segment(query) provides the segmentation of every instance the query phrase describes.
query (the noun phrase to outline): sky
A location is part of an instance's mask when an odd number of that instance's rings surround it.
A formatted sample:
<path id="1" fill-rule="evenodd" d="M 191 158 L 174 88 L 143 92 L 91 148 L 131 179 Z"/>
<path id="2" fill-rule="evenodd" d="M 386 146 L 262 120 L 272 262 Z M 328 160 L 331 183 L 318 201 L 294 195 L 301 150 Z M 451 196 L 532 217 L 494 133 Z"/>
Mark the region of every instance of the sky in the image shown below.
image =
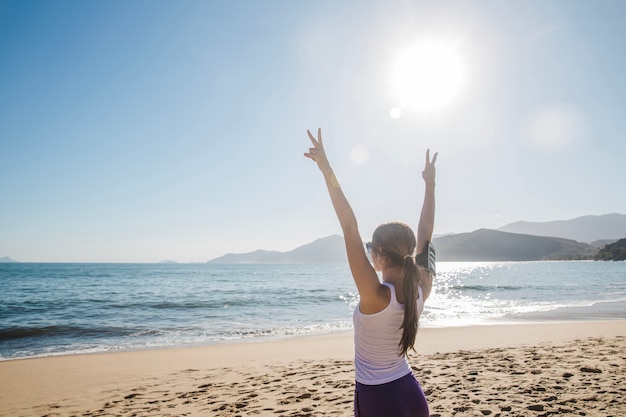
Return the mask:
<path id="1" fill-rule="evenodd" d="M 438 153 L 435 234 L 469 232 L 481 228 L 497 228 L 516 221 L 551 221 L 626 211 L 626 136 L 626 3 L 619 0 L 437 1 L 243 1 L 76 1 L 0 0 L 0 255 L 24 262 L 203 262 L 228 253 L 242 253 L 260 249 L 285 251 L 341 231 L 321 176 L 314 163 L 303 156 L 310 144 L 305 130 L 321 127 L 329 159 L 358 219 L 364 241 L 382 221 L 398 220 L 417 226 L 424 189 L 421 176 L 426 148 Z"/>

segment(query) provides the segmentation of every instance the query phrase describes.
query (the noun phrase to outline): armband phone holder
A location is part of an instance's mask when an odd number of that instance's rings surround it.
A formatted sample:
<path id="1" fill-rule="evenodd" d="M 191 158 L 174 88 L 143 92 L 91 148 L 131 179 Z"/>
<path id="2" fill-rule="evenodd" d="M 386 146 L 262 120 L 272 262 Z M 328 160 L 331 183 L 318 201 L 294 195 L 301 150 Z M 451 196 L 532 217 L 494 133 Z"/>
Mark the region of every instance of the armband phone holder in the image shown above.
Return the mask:
<path id="1" fill-rule="evenodd" d="M 434 275 L 436 275 L 436 251 L 434 247 L 431 242 L 427 242 L 422 252 L 416 256 L 416 260 L 418 264 L 426 269 Z"/>

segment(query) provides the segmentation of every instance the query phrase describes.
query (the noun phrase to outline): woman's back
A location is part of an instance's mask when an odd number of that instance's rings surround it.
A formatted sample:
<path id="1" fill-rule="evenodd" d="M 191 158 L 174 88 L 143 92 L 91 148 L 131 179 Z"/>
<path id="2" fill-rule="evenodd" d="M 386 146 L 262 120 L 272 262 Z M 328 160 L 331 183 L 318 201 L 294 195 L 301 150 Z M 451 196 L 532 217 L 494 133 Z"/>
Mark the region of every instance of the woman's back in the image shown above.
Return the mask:
<path id="1" fill-rule="evenodd" d="M 404 314 L 404 305 L 397 301 L 395 287 L 390 283 L 382 283 L 390 289 L 391 295 L 389 305 L 383 310 L 374 314 L 363 314 L 357 304 L 353 316 L 355 336 L 355 356 L 356 380 L 363 384 L 372 385 L 383 384 L 399 378 L 411 371 L 406 357 L 400 354 L 400 342 L 402 335 L 402 325 Z M 417 305 L 418 315 L 423 309 L 423 298 L 420 290 Z"/>

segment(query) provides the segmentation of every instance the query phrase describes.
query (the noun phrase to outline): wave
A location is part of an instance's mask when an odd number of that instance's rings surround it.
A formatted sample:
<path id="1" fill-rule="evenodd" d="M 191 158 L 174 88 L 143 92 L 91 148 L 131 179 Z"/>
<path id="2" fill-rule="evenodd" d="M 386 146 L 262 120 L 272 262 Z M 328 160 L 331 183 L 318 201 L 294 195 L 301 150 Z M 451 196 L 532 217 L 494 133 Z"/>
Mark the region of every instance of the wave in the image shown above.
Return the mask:
<path id="1" fill-rule="evenodd" d="M 230 330 L 215 336 L 214 340 L 228 340 L 239 339 L 258 338 L 280 336 L 278 337 L 329 333 L 339 331 L 347 331 L 352 329 L 352 320 L 343 320 L 324 323 L 304 325 L 300 326 L 273 327 L 249 329 Z"/>
<path id="2" fill-rule="evenodd" d="M 345 294 L 320 294 L 302 293 L 286 294 L 282 294 L 243 294 L 237 297 L 233 297 L 227 295 L 218 300 L 197 301 L 197 302 L 183 301 L 179 302 L 175 301 L 135 302 L 119 303 L 113 303 L 107 306 L 109 308 L 126 310 L 129 309 L 140 311 L 145 309 L 156 310 L 193 310 L 222 309 L 227 306 L 232 307 L 242 306 L 247 307 L 261 303 L 266 307 L 271 306 L 300 305 L 308 303 L 313 304 L 321 304 L 341 302 L 345 302 Z"/>
<path id="3" fill-rule="evenodd" d="M 495 291 L 518 291 L 527 289 L 527 287 L 518 286 L 496 285 L 455 285 L 450 287 L 452 290 L 467 291 L 492 292 Z"/>
<path id="4" fill-rule="evenodd" d="M 70 337 L 91 337 L 114 336 L 122 336 L 134 334 L 138 329 L 118 327 L 93 327 L 62 325 L 52 325 L 48 326 L 12 327 L 0 329 L 0 342 L 22 339 L 33 338 L 40 338 L 59 337 L 63 338 Z"/>
<path id="5" fill-rule="evenodd" d="M 206 302 L 178 302 L 161 301 L 157 302 L 129 303 L 118 303 L 109 305 L 111 308 L 122 309 L 135 309 L 140 310 L 145 308 L 149 309 L 166 310 L 170 309 L 183 310 L 206 309 L 223 307 L 224 303 Z"/>

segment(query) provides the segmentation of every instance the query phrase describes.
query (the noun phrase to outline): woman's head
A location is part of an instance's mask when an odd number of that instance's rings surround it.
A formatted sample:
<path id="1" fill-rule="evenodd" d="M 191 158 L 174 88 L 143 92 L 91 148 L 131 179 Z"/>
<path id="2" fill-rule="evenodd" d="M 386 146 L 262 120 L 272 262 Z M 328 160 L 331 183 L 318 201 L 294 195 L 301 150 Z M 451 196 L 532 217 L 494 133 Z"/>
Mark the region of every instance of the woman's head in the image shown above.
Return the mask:
<path id="1" fill-rule="evenodd" d="M 390 222 L 379 225 L 374 232 L 372 240 L 372 249 L 377 255 L 386 257 L 389 265 L 402 266 L 405 256 L 409 255 L 413 256 L 415 251 L 416 241 L 415 235 L 413 231 L 407 224 L 399 222 Z"/>
<path id="2" fill-rule="evenodd" d="M 386 266 L 401 267 L 402 275 L 402 289 L 404 301 L 404 316 L 402 326 L 402 336 L 399 346 L 402 355 L 406 354 L 409 349 L 413 349 L 418 327 L 417 299 L 419 294 L 418 289 L 421 278 L 414 256 L 416 244 L 415 234 L 409 226 L 400 222 L 391 222 L 380 225 L 375 231 L 372 240 L 372 252 L 375 264 L 378 257 L 382 258 Z"/>

